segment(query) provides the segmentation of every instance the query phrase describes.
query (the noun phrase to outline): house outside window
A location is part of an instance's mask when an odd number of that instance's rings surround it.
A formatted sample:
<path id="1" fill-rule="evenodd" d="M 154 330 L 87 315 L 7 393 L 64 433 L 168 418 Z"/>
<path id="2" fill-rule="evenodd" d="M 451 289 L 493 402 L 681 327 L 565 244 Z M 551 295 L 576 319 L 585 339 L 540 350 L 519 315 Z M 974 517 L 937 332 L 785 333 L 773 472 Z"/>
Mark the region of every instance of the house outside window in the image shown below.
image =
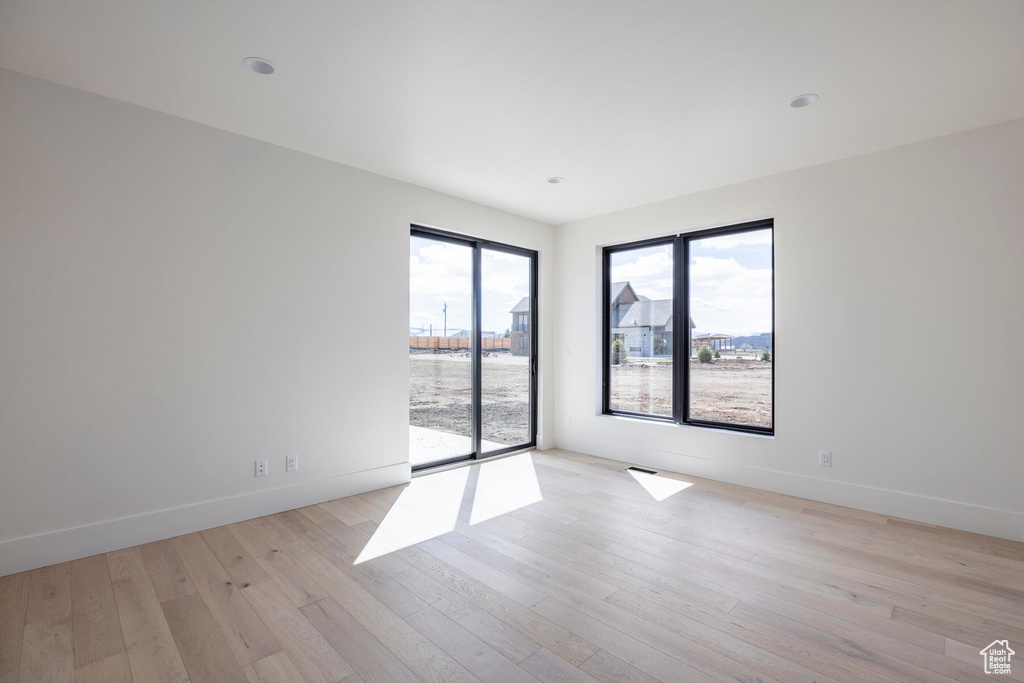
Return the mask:
<path id="1" fill-rule="evenodd" d="M 524 296 L 510 312 L 512 316 L 512 320 L 510 328 L 511 344 L 511 348 L 513 355 L 528 355 L 530 347 L 530 331 L 529 327 L 530 311 L 530 299 Z"/>
<path id="2" fill-rule="evenodd" d="M 604 253 L 603 413 L 617 414 L 763 434 L 774 434 L 774 222 L 767 220 L 606 247 Z"/>

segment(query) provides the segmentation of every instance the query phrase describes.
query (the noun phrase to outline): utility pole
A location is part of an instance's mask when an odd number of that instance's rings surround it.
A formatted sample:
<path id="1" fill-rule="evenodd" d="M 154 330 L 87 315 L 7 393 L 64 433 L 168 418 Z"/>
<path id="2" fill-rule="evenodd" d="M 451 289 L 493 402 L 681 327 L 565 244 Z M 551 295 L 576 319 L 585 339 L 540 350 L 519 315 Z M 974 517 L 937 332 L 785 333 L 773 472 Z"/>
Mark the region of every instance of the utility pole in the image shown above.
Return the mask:
<path id="1" fill-rule="evenodd" d="M 447 327 L 446 323 L 447 309 L 448 307 L 446 302 L 443 307 L 444 323 L 444 336 L 447 337 Z"/>

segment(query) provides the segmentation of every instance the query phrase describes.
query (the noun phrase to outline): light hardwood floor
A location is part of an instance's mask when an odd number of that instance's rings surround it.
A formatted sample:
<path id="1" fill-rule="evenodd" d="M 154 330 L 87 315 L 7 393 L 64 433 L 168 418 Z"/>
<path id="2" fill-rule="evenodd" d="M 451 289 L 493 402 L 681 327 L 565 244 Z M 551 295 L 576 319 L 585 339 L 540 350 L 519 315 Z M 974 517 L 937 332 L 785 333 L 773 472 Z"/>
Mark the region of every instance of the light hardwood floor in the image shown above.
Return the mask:
<path id="1" fill-rule="evenodd" d="M 623 470 L 627 464 L 560 451 L 530 453 L 418 478 L 410 484 L 0 578 L 0 683 L 43 681 L 114 683 L 125 681 L 259 682 L 550 681 L 985 681 L 979 649 L 1000 638 L 1022 653 L 1013 678 L 1024 681 L 1024 544 L 675 474 L 637 478 Z"/>

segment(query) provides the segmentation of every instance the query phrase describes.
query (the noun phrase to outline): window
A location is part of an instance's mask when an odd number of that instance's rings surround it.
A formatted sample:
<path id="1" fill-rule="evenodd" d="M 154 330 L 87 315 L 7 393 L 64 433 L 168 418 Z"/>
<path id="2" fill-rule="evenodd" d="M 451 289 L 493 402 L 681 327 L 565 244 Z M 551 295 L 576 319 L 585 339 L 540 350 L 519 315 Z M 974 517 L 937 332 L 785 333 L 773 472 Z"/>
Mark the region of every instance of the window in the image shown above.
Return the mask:
<path id="1" fill-rule="evenodd" d="M 604 253 L 604 412 L 758 433 L 774 434 L 774 274 L 773 221 L 767 220 L 605 248 Z"/>
<path id="2" fill-rule="evenodd" d="M 609 357 L 607 406 L 614 411 L 633 414 L 645 414 L 669 417 L 673 416 L 673 350 L 664 343 L 666 330 L 671 331 L 674 305 L 673 282 L 674 259 L 672 242 L 661 241 L 606 251 L 606 288 L 610 297 L 606 312 L 608 323 Z"/>

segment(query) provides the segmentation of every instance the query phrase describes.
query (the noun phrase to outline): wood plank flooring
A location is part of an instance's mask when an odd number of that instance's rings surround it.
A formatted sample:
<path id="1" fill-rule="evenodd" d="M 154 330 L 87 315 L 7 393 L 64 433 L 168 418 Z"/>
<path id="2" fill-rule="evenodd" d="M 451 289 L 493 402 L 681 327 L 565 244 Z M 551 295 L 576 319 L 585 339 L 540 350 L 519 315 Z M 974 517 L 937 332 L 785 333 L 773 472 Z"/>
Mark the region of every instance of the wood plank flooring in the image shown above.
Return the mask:
<path id="1" fill-rule="evenodd" d="M 985 681 L 980 648 L 1004 638 L 1021 653 L 1010 680 L 1024 681 L 1024 544 L 666 472 L 653 480 L 625 472 L 626 463 L 549 450 L 419 477 L 414 483 L 0 578 L 0 683 L 47 681 L 86 682 L 382 683 L 474 681 L 523 682 L 774 681 Z"/>

